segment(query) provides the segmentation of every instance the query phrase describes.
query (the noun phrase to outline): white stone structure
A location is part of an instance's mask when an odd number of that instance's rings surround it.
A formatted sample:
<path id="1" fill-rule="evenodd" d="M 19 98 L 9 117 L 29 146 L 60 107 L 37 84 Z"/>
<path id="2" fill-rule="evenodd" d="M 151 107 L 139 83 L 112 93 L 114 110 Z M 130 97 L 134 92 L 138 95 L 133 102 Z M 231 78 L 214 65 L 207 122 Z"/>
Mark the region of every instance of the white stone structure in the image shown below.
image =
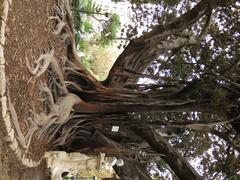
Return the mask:
<path id="1" fill-rule="evenodd" d="M 48 151 L 50 152 L 46 152 L 44 158 L 45 158 L 47 167 L 50 171 L 52 180 L 62 180 L 62 173 L 66 172 L 70 174 L 75 174 L 73 175 L 79 174 L 79 173 L 93 170 L 97 170 L 108 169 L 115 165 L 119 166 L 123 166 L 124 163 L 122 159 L 119 159 L 119 160 L 114 157 L 105 157 L 105 153 L 100 153 L 99 155 L 95 155 L 87 156 L 83 154 L 75 152 L 73 153 L 67 153 L 63 151 Z"/>

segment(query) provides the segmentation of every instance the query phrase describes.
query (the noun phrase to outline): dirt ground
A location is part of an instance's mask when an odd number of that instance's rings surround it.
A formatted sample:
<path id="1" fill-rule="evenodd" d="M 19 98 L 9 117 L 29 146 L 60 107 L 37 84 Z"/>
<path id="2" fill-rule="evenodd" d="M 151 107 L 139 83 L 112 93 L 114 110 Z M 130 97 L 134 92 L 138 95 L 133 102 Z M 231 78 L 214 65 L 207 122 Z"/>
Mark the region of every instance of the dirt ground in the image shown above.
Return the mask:
<path id="1" fill-rule="evenodd" d="M 15 161 L 12 157 L 8 150 L 7 146 L 5 145 L 3 140 L 0 138 L 0 180 L 50 180 L 49 176 L 45 173 L 47 172 L 45 166 L 44 162 L 39 166 L 35 168 L 24 169 L 20 169 L 15 165 Z M 0 132 L 0 137 L 2 137 L 3 137 L 1 131 Z"/>
<path id="2" fill-rule="evenodd" d="M 58 60 L 65 50 L 63 42 L 57 37 L 52 34 L 51 31 L 54 26 L 54 22 L 47 23 L 47 17 L 54 14 L 53 5 L 56 4 L 56 0 L 47 0 L 43 1 L 35 0 L 14 0 L 12 3 L 12 7 L 8 17 L 6 31 L 6 44 L 4 48 L 5 58 L 7 63 L 6 66 L 6 73 L 8 85 L 12 102 L 14 104 L 19 120 L 21 129 L 25 134 L 30 126 L 30 122 L 26 120 L 29 115 L 29 109 L 34 109 L 39 113 L 42 109 L 42 103 L 39 101 L 40 95 L 38 91 L 38 84 L 41 82 L 47 82 L 48 80 L 47 75 L 44 75 L 37 79 L 32 79 L 29 83 L 28 81 L 31 76 L 26 66 L 26 56 L 32 66 L 34 61 L 51 45 L 55 50 L 55 56 Z M 34 175 L 34 172 L 40 170 L 42 166 L 36 169 L 28 170 L 20 170 L 14 166 L 14 159 L 11 159 L 11 155 L 7 151 L 3 140 L 0 139 L 0 180 L 6 180 L 11 179 L 15 180 L 20 179 L 29 179 L 25 177 L 27 171 L 28 176 L 31 177 L 31 171 Z M 42 156 L 49 146 L 44 140 L 40 141 L 33 137 L 29 152 L 29 156 L 37 161 Z M 35 180 L 37 176 L 33 178 Z"/>

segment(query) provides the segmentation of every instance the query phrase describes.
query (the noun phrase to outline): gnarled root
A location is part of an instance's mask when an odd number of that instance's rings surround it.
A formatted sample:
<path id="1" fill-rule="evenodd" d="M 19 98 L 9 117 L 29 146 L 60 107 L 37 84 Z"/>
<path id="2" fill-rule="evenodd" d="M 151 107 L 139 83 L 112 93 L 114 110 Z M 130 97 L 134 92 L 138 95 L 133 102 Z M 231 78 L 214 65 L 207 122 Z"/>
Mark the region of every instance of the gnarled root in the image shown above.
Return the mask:
<path id="1" fill-rule="evenodd" d="M 63 29 L 66 24 L 67 23 L 65 23 L 57 16 L 52 16 L 48 17 L 47 23 L 49 20 L 57 20 L 57 23 L 56 28 L 51 32 L 56 35 L 60 35 L 60 33 L 61 33 Z"/>
<path id="2" fill-rule="evenodd" d="M 28 118 L 29 121 L 32 125 L 28 130 L 25 136 L 25 139 L 27 143 L 26 144 L 26 153 L 28 153 L 28 150 L 31 143 L 32 138 L 34 134 L 38 129 L 38 126 L 33 122 L 31 118 Z"/>
<path id="3" fill-rule="evenodd" d="M 27 154 L 29 147 L 31 143 L 31 140 L 33 135 L 36 131 L 38 129 L 36 125 L 30 120 L 30 122 L 33 126 L 30 128 L 29 129 L 25 136 L 21 130 L 20 125 L 19 123 L 17 114 L 15 109 L 14 106 L 11 101 L 9 89 L 7 89 L 8 97 L 8 109 L 11 115 L 11 119 L 13 123 L 16 134 L 16 137 L 23 148 L 24 148 Z"/>
<path id="4" fill-rule="evenodd" d="M 56 12 L 56 14 L 57 15 L 48 17 L 47 23 L 50 20 L 56 20 L 57 22 L 57 24 L 55 28 L 52 32 L 53 34 L 58 35 L 60 36 L 61 40 L 65 42 L 71 35 L 70 34 L 68 30 L 69 29 L 64 27 L 67 27 L 67 23 L 65 21 L 67 13 L 65 9 L 64 1 L 60 0 L 58 1 L 58 5 L 54 5 L 53 8 Z"/>
<path id="5" fill-rule="evenodd" d="M 53 56 L 54 50 L 51 50 L 49 51 L 44 54 L 40 55 L 40 57 L 36 60 L 34 61 L 35 65 L 35 68 L 32 68 L 29 63 L 27 56 L 25 56 L 26 62 L 27 67 L 29 71 L 31 74 L 32 75 L 36 78 L 40 77 L 47 69 L 52 61 L 52 59 L 55 57 Z"/>
<path id="6" fill-rule="evenodd" d="M 66 10 L 65 9 L 63 0 L 58 0 L 58 4 L 53 6 L 54 10 L 55 9 L 58 16 L 61 17 L 62 20 L 67 14 Z"/>
<path id="7" fill-rule="evenodd" d="M 51 69 L 52 77 L 55 78 L 55 82 L 60 84 L 62 93 L 65 94 L 67 93 L 67 88 L 66 88 L 63 75 L 56 59 L 54 56 L 54 51 L 53 49 L 48 51 L 44 54 L 40 55 L 40 57 L 35 61 L 34 62 L 36 65 L 34 69 L 31 67 L 27 58 L 26 56 L 26 61 L 27 67 L 30 73 L 36 78 L 40 77 L 49 67 Z M 30 77 L 30 79 L 29 82 L 31 79 Z"/>
<path id="8" fill-rule="evenodd" d="M 55 80 L 55 84 L 58 86 L 60 85 L 61 88 L 59 88 L 62 93 L 63 94 L 67 94 L 68 92 L 67 88 L 66 87 L 64 79 L 63 74 L 60 67 L 59 66 L 57 61 L 54 57 L 51 62 L 50 67 L 52 75 L 52 76 Z"/>
<path id="9" fill-rule="evenodd" d="M 54 111 L 49 113 L 49 115 L 53 115 L 49 120 L 48 122 L 44 122 L 45 124 L 43 131 L 44 131 L 53 124 L 64 124 L 68 119 L 70 115 L 74 105 L 80 103 L 81 101 L 79 97 L 74 94 L 68 93 L 68 94 L 62 97 L 60 97 L 54 105 Z M 54 116 L 55 115 L 57 116 Z"/>
<path id="10" fill-rule="evenodd" d="M 80 103 L 81 99 L 76 95 L 75 94 L 67 93 L 62 96 L 58 97 L 58 98 L 55 104 L 52 93 L 50 89 L 45 85 L 40 85 L 40 91 L 43 98 L 44 103 L 46 103 L 48 107 L 48 112 L 39 113 L 39 114 L 32 111 L 32 119 L 34 123 L 38 126 L 39 130 L 39 137 L 47 133 L 47 131 L 49 127 L 55 124 L 59 125 L 65 123 L 68 119 L 70 115 L 74 105 Z"/>
<path id="11" fill-rule="evenodd" d="M 26 148 L 26 141 L 22 132 L 20 128 L 18 117 L 15 109 L 14 106 L 11 101 L 9 91 L 8 89 L 8 109 L 11 115 L 11 119 L 13 123 L 15 130 L 16 134 L 16 138 L 18 139 L 20 144 L 21 144 L 23 148 Z"/>
<path id="12" fill-rule="evenodd" d="M 48 110 L 52 112 L 55 111 L 54 106 L 55 108 L 54 103 L 54 99 L 51 91 L 47 86 L 46 84 L 40 84 L 39 86 L 39 90 L 42 97 L 42 101 L 48 106 Z"/>

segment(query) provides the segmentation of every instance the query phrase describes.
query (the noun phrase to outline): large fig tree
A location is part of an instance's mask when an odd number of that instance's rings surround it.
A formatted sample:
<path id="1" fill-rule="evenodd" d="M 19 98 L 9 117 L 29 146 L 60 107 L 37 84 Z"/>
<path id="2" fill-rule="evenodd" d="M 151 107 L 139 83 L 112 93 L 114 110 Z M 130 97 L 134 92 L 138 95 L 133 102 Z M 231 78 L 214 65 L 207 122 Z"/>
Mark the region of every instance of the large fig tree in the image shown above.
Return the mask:
<path id="1" fill-rule="evenodd" d="M 48 18 L 57 22 L 56 28 L 53 32 L 66 42 L 67 57 L 63 57 L 61 61 L 54 58 L 54 48 L 42 56 L 36 62 L 37 66 L 33 70 L 28 63 L 29 70 L 36 79 L 48 68 L 50 84 L 41 85 L 40 89 L 45 101 L 45 112 L 38 114 L 33 112 L 32 119 L 37 124 L 39 137 L 47 139 L 52 145 L 51 150 L 64 150 L 68 152 L 96 153 L 103 152 L 110 156 L 122 157 L 125 161 L 125 166 L 115 169 L 123 179 L 149 179 L 151 175 L 148 174 L 151 160 L 158 164 L 163 159 L 170 172 L 174 174 L 180 179 L 204 179 L 196 171 L 188 162 L 191 155 L 187 145 L 193 146 L 191 138 L 184 146 L 184 150 L 176 151 L 179 144 L 164 137 L 164 130 L 168 136 L 173 134 L 180 138 L 187 134 L 194 136 L 200 134 L 220 139 L 230 146 L 228 153 L 239 151 L 239 146 L 235 141 L 239 131 L 239 103 L 240 94 L 239 59 L 240 55 L 239 38 L 239 5 L 234 2 L 214 0 L 202 0 L 197 3 L 195 1 L 185 6 L 187 1 L 177 2 L 171 11 L 171 15 L 167 14 L 167 10 L 157 11 L 154 17 L 158 20 L 142 35 L 131 40 L 113 65 L 106 80 L 102 82 L 95 79 L 82 65 L 76 49 L 73 22 L 70 7 L 67 0 L 63 0 L 55 7 L 57 16 Z M 224 167 L 212 170 L 212 176 L 231 177 L 237 175 L 238 164 L 233 171 Z M 119 126 L 119 132 L 111 131 L 112 126 Z M 182 8 L 180 12 L 173 11 L 180 3 Z M 148 154 L 156 154 L 149 158 Z M 236 153 L 232 157 L 236 159 Z"/>

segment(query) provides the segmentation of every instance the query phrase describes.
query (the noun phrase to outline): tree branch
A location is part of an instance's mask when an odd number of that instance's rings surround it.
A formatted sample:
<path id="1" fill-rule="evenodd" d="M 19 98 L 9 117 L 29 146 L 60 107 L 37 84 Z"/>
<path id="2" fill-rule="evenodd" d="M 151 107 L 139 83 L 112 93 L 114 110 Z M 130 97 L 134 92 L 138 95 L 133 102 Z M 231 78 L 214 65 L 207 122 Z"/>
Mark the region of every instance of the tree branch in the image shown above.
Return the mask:
<path id="1" fill-rule="evenodd" d="M 153 27 L 151 31 L 130 42 L 123 52 L 118 58 L 114 65 L 110 71 L 108 78 L 104 82 L 105 85 L 113 87 L 123 87 L 130 78 L 126 76 L 117 76 L 123 73 L 123 69 L 127 68 L 135 70 L 139 73 L 142 73 L 148 65 L 158 57 L 160 53 L 163 53 L 169 50 L 187 45 L 197 44 L 199 37 L 195 39 L 193 38 L 186 38 L 180 37 L 175 40 L 165 40 L 168 36 L 174 35 L 188 28 L 195 23 L 211 9 L 217 6 L 217 0 L 209 1 L 203 0 L 196 5 L 196 6 L 186 13 L 177 18 L 171 22 L 163 25 L 157 25 Z M 131 79 L 131 83 L 135 83 L 138 78 L 136 76 L 135 79 Z M 205 32 L 207 25 L 205 25 L 203 32 Z M 209 24 L 209 19 L 206 24 Z M 202 33 L 203 36 L 206 33 Z"/>
<path id="2" fill-rule="evenodd" d="M 152 148 L 152 149 L 161 154 L 162 154 L 166 155 L 161 157 L 171 168 L 176 174 L 179 178 L 181 180 L 187 180 L 185 179 L 192 180 L 203 180 L 203 179 L 191 166 L 171 145 L 163 138 L 159 135 L 152 129 L 148 128 L 141 129 L 136 127 L 132 128 L 132 130 L 145 140 Z"/>

